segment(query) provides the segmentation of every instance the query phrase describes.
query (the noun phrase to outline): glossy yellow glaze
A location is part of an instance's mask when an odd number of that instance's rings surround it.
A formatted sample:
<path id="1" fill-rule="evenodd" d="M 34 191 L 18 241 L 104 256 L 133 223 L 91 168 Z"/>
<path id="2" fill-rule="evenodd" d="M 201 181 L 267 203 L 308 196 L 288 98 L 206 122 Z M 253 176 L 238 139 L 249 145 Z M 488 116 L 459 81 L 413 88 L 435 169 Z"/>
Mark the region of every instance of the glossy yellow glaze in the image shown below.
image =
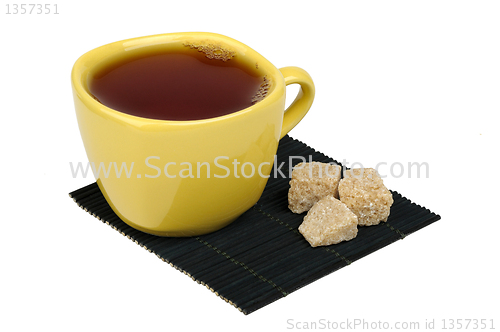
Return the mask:
<path id="1" fill-rule="evenodd" d="M 74 65 L 71 76 L 76 112 L 81 136 L 90 162 L 111 169 L 107 177 L 102 171 L 96 175 L 97 182 L 107 201 L 118 216 L 128 225 L 148 233 L 163 236 L 192 236 L 208 233 L 226 226 L 257 202 L 263 191 L 270 173 L 279 140 L 300 121 L 309 109 L 314 97 L 314 85 L 309 75 L 298 67 L 284 67 L 281 72 L 262 56 L 244 44 L 225 36 L 209 33 L 194 32 L 166 34 L 136 38 L 117 42 L 97 48 L 81 56 Z M 159 50 L 167 51 L 184 48 L 186 43 L 215 44 L 234 52 L 239 57 L 256 68 L 271 81 L 271 88 L 263 100 L 246 109 L 227 115 L 215 118 L 191 121 L 166 121 L 138 117 L 119 112 L 102 105 L 89 94 L 88 85 L 96 71 L 124 57 Z M 299 83 L 302 88 L 297 98 L 284 115 L 285 95 L 285 84 Z M 127 175 L 124 168 L 118 175 L 124 162 L 130 171 Z M 250 176 L 252 169 L 251 163 L 254 167 L 254 175 Z"/>

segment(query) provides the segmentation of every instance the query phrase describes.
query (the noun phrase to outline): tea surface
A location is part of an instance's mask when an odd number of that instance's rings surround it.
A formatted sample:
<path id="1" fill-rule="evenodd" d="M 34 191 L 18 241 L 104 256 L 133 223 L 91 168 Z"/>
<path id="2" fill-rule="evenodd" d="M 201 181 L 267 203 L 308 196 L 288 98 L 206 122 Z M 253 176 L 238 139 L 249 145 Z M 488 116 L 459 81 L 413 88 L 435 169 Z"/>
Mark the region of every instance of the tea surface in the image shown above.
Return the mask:
<path id="1" fill-rule="evenodd" d="M 90 91 L 99 102 L 117 111 L 141 117 L 166 120 L 192 120 L 212 118 L 239 111 L 252 105 L 267 80 L 255 71 L 238 63 L 236 58 L 225 61 L 207 58 L 203 53 L 188 48 L 182 53 L 158 53 L 140 57 L 130 58 L 105 69 L 95 75 L 91 81 L 89 87 Z"/>

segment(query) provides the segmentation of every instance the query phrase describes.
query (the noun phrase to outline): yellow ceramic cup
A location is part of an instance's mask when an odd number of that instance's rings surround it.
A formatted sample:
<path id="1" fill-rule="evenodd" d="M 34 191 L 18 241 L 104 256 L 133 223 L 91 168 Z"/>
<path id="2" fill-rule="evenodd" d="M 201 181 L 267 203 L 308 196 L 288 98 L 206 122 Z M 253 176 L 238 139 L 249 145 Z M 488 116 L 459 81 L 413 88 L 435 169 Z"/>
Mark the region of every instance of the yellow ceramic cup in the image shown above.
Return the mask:
<path id="1" fill-rule="evenodd" d="M 263 191 L 271 171 L 279 140 L 295 126 L 308 111 L 313 101 L 315 91 L 313 81 L 305 71 L 296 67 L 287 67 L 279 70 L 254 50 L 236 40 L 217 34 L 196 32 L 192 33 L 175 33 L 136 38 L 112 43 L 95 49 L 81 56 L 74 65 L 71 77 L 75 105 L 79 128 L 89 161 L 99 170 L 95 176 L 100 189 L 115 213 L 130 226 L 148 233 L 163 236 L 192 236 L 212 232 L 229 224 L 257 202 Z M 173 51 L 185 48 L 187 44 L 213 44 L 230 51 L 249 65 L 255 66 L 261 74 L 269 79 L 271 86 L 265 98 L 252 106 L 230 114 L 214 118 L 188 121 L 169 121 L 144 118 L 125 114 L 107 107 L 95 100 L 89 92 L 89 83 L 95 73 L 104 67 L 129 56 L 158 51 Z M 293 104 L 285 111 L 285 85 L 299 83 L 301 89 Z"/>

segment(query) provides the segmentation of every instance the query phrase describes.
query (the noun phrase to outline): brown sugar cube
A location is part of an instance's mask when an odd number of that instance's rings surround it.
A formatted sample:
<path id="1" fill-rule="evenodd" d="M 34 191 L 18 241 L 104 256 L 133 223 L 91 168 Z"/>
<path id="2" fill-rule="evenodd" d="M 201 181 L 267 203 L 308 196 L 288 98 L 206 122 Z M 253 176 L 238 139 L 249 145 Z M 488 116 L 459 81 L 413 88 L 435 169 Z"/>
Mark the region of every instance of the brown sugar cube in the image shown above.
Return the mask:
<path id="1" fill-rule="evenodd" d="M 319 201 L 312 207 L 304 218 L 303 222 L 298 229 L 299 231 L 309 243 L 312 247 L 336 244 L 343 241 L 347 241 L 357 236 L 358 228 L 357 230 L 358 221 L 356 215 L 343 203 L 332 196 L 327 196 Z"/>
<path id="2" fill-rule="evenodd" d="M 290 188 L 288 194 L 289 209 L 293 212 L 299 214 L 309 210 L 315 203 L 324 197 L 331 196 L 338 198 L 338 186 L 341 174 L 341 167 L 338 165 L 332 165 L 327 163 L 315 162 L 309 163 L 300 163 L 295 166 L 292 172 L 292 178 L 290 182 Z"/>
<path id="3" fill-rule="evenodd" d="M 378 225 L 381 221 L 386 222 L 390 213 L 390 208 L 393 203 L 393 198 L 391 192 L 384 186 L 383 181 L 375 170 L 370 168 L 361 168 L 344 171 L 344 178 L 340 181 L 338 189 L 341 202 L 345 203 L 350 210 L 358 217 L 358 224 L 364 226 Z"/>

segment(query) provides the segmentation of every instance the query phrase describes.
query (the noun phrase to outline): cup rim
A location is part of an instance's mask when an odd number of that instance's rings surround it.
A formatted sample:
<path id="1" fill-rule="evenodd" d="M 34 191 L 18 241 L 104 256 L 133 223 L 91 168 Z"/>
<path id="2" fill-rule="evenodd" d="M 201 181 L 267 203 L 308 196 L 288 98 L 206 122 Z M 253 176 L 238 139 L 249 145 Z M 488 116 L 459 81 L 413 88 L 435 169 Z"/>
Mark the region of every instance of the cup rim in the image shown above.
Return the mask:
<path id="1" fill-rule="evenodd" d="M 227 120 L 242 116 L 257 109 L 261 109 L 279 100 L 285 91 L 284 79 L 280 71 L 264 57 L 248 46 L 232 38 L 220 34 L 208 32 L 177 32 L 139 37 L 118 41 L 101 46 L 87 52 L 78 58 L 73 66 L 71 74 L 71 80 L 74 92 L 87 107 L 100 113 L 100 115 L 140 126 L 148 124 L 154 124 L 159 125 L 164 124 L 180 126 L 202 124 Z M 143 47 L 171 42 L 188 41 L 202 41 L 207 39 L 222 42 L 255 61 L 265 72 L 266 76 L 270 77 L 273 85 L 269 93 L 260 101 L 248 107 L 225 115 L 203 119 L 189 120 L 167 120 L 142 117 L 125 113 L 106 106 L 95 99 L 84 85 L 83 80 L 96 65 L 106 58 L 131 50 Z"/>

